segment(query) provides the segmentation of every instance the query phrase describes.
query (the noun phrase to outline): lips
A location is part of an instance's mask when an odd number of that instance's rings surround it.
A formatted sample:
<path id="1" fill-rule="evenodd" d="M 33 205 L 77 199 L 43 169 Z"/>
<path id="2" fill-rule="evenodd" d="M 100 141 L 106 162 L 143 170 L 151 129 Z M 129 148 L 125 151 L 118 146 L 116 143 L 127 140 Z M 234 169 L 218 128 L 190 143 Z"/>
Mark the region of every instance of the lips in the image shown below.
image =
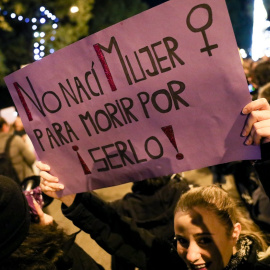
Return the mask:
<path id="1" fill-rule="evenodd" d="M 200 264 L 194 265 L 190 265 L 190 268 L 193 270 L 207 270 L 210 264 L 211 263 L 206 263 L 208 264 Z"/>
<path id="2" fill-rule="evenodd" d="M 203 265 L 195 265 L 191 268 L 198 270 L 199 268 L 201 270 L 206 269 L 206 264 L 201 264 Z"/>

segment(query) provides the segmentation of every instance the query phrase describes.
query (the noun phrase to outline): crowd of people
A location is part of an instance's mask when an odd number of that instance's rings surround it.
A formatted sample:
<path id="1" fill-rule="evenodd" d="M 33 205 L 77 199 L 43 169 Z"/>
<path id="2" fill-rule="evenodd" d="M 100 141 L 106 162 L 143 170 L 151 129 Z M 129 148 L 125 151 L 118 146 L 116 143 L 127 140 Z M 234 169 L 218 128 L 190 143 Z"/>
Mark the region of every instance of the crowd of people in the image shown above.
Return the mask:
<path id="1" fill-rule="evenodd" d="M 179 174 L 144 180 L 133 184 L 132 191 L 119 200 L 111 202 L 104 201 L 94 191 L 58 197 L 58 192 L 65 188 L 58 178 L 50 174 L 51 164 L 37 162 L 34 149 L 25 132 L 20 118 L 16 119 L 14 125 L 10 126 L 5 119 L 0 117 L 0 153 L 7 153 L 17 176 L 4 171 L 0 171 L 0 269 L 46 270 L 51 269 L 89 269 L 100 270 L 104 268 L 75 243 L 77 233 L 69 236 L 53 221 L 52 217 L 43 212 L 43 195 L 62 201 L 61 209 L 65 217 L 69 219 L 81 230 L 85 231 L 106 251 L 112 255 L 111 270 L 132 270 L 136 268 L 144 270 L 175 269 L 228 270 L 232 269 L 259 270 L 270 269 L 270 238 L 266 229 L 245 209 L 222 188 L 220 180 L 214 180 L 214 185 L 193 187 Z M 241 181 L 236 177 L 240 174 L 243 182 L 250 177 L 250 172 L 255 172 L 257 184 L 268 202 L 270 198 L 270 104 L 270 61 L 268 57 L 256 62 L 244 60 L 243 65 L 253 101 L 242 108 L 242 113 L 247 115 L 247 121 L 242 134 L 246 139 L 247 148 L 252 144 L 261 145 L 262 159 L 252 163 L 239 161 L 236 167 L 234 163 L 226 168 L 234 168 L 235 181 Z M 33 190 L 24 190 L 21 183 L 36 175 L 40 181 L 40 185 Z M 226 174 L 217 170 L 224 167 L 212 168 L 213 175 L 218 179 Z"/>
<path id="2" fill-rule="evenodd" d="M 257 61 L 253 61 L 251 58 L 243 59 L 243 67 L 247 80 L 249 88 L 249 90 L 252 96 L 252 99 L 255 100 L 258 98 L 266 98 L 267 101 L 270 102 L 270 84 L 269 86 L 270 80 L 270 58 L 265 56 Z"/>

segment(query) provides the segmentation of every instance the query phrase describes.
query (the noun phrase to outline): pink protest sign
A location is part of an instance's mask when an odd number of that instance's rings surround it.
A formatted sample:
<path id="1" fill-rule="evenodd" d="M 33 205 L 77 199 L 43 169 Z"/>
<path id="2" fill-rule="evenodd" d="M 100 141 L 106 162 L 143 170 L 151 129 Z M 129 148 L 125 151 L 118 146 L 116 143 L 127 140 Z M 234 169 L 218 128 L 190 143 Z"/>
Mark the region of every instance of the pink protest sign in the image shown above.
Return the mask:
<path id="1" fill-rule="evenodd" d="M 240 135 L 246 118 L 240 112 L 250 99 L 225 1 L 207 0 L 194 0 L 186 1 L 172 0 L 81 40 L 65 48 L 6 77 L 5 80 L 27 131 L 41 160 L 51 165 L 54 174 L 65 184 L 65 194 L 90 190 L 203 167 L 236 160 L 260 158 L 259 147 L 244 146 L 244 139 Z"/>

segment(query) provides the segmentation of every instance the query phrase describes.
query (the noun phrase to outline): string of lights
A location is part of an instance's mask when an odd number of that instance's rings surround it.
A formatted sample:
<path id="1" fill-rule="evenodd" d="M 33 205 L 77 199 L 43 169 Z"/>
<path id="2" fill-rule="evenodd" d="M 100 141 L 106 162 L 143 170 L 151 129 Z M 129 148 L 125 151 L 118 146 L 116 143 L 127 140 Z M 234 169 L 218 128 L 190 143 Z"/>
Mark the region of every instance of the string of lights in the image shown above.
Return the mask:
<path id="1" fill-rule="evenodd" d="M 0 14 L 1 14 L 6 17 L 10 16 L 11 19 L 20 21 L 20 22 L 28 24 L 28 23 L 32 24 L 32 28 L 34 40 L 33 45 L 33 57 L 34 61 L 42 59 L 45 55 L 45 45 L 46 47 L 45 37 L 46 33 L 42 31 L 39 31 L 40 27 L 46 23 L 50 23 L 52 28 L 52 32 L 50 37 L 50 41 L 54 42 L 55 38 L 56 30 L 58 26 L 59 19 L 47 9 L 43 6 L 42 5 L 39 9 L 39 15 L 36 19 L 36 17 L 31 18 L 25 17 L 25 18 L 21 15 L 16 14 L 15 12 L 11 12 L 11 13 L 6 10 L 1 10 L 1 7 L 0 10 Z M 53 53 L 55 49 L 51 48 L 50 47 L 49 53 Z"/>
<path id="2" fill-rule="evenodd" d="M 19 15 L 14 12 L 9 12 L 0 8 L 0 13 L 4 16 L 10 16 L 11 19 L 19 21 L 26 24 L 30 23 L 32 24 L 32 28 L 34 40 L 33 45 L 33 57 L 35 61 L 43 58 L 46 54 L 45 50 L 46 44 L 45 37 L 46 33 L 39 30 L 41 25 L 47 24 L 51 24 L 52 30 L 49 38 L 47 37 L 51 42 L 52 46 L 46 50 L 49 54 L 54 52 L 53 44 L 58 26 L 59 19 L 47 9 L 43 5 L 39 9 L 39 16 L 31 18 L 25 18 L 21 15 Z M 264 55 L 270 56 L 270 48 L 269 44 L 270 38 L 270 23 L 267 19 L 267 14 L 262 0 L 254 0 L 254 17 L 253 30 L 251 51 L 249 53 L 255 61 Z M 243 58 L 248 57 L 248 53 L 243 49 L 238 50 Z M 71 13 L 75 13 L 79 10 L 77 6 L 73 6 L 69 9 Z"/>

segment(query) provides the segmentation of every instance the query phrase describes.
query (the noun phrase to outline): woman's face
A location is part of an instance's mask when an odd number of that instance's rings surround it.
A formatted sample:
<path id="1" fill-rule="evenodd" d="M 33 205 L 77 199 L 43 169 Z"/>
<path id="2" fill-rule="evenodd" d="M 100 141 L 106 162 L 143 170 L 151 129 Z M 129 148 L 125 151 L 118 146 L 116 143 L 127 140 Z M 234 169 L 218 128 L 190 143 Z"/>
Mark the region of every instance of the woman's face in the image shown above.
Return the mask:
<path id="1" fill-rule="evenodd" d="M 205 209 L 197 207 L 192 208 L 194 209 L 184 212 L 180 211 L 176 213 L 174 220 L 175 235 L 177 240 L 177 252 L 184 260 L 189 268 L 193 270 L 222 270 L 228 263 L 232 255 L 235 251 L 235 247 L 236 241 L 235 237 L 229 236 L 226 233 L 226 229 L 215 214 Z"/>
<path id="2" fill-rule="evenodd" d="M 23 129 L 23 125 L 22 121 L 20 117 L 17 117 L 14 123 L 14 126 L 16 130 L 22 130 Z"/>

